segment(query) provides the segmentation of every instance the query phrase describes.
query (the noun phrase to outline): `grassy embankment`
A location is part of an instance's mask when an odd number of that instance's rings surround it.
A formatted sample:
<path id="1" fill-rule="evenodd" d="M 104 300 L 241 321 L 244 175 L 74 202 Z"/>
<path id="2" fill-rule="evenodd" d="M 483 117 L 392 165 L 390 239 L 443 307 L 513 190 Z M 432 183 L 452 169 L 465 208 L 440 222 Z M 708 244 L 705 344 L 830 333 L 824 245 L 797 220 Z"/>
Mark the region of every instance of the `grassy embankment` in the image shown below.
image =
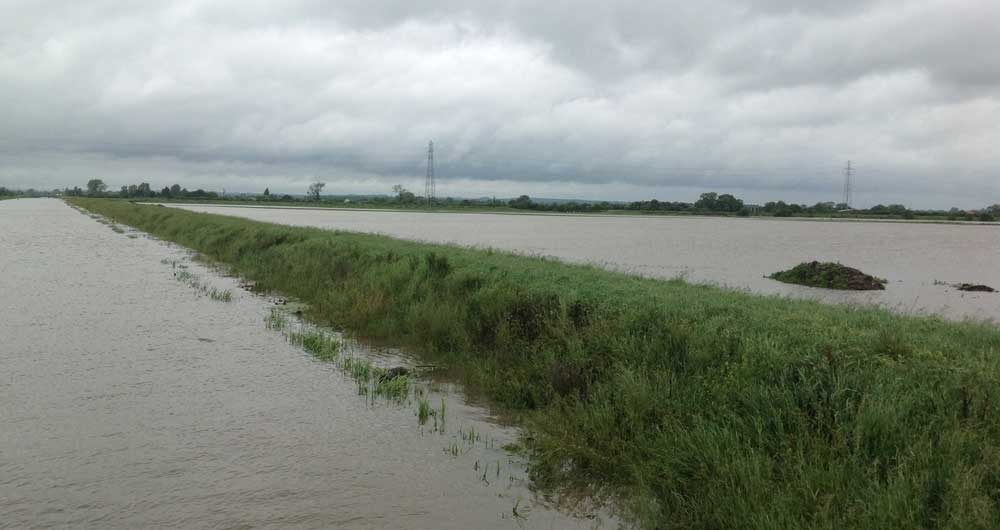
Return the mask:
<path id="1" fill-rule="evenodd" d="M 157 198 L 141 199 L 112 199 L 120 200 L 224 206 L 252 206 L 274 208 L 350 210 L 381 210 L 432 213 L 484 213 L 518 215 L 623 216 L 684 217 L 711 217 L 744 218 L 736 212 L 682 211 L 656 211 L 625 209 L 612 209 L 599 211 L 559 212 L 514 208 L 506 205 L 486 205 L 480 204 L 464 205 L 456 203 L 435 203 L 432 208 L 420 203 L 377 202 L 363 202 L 359 201 L 348 203 L 327 200 L 316 202 L 301 200 L 289 201 L 230 198 L 222 199 L 170 198 Z M 908 217 L 900 215 L 857 213 L 802 213 L 787 217 L 777 216 L 765 212 L 752 214 L 750 218 L 765 219 L 832 221 L 904 222 L 911 223 L 954 224 L 980 224 L 984 222 L 973 219 L 957 219 L 945 214 L 918 214 Z"/>
<path id="2" fill-rule="evenodd" d="M 229 198 L 223 199 L 175 198 L 156 197 L 142 200 L 147 202 L 189 204 L 198 204 L 224 206 L 253 206 L 275 208 L 321 209 L 348 210 L 381 210 L 415 212 L 495 213 L 516 214 L 539 214 L 528 210 L 517 209 L 504 205 L 491 205 L 477 204 L 465 205 L 458 203 L 435 203 L 431 208 L 425 203 L 403 203 L 386 201 L 382 202 L 367 202 L 357 201 L 346 203 L 341 201 L 325 200 L 316 202 L 304 200 L 297 200 L 291 201 Z M 140 199 L 111 199 L 135 201 Z"/>
<path id="3" fill-rule="evenodd" d="M 593 268 L 499 253 L 401 241 L 384 237 L 291 227 L 125 202 L 79 199 L 72 203 L 199 251 L 229 265 L 261 286 L 287 293 L 311 304 L 310 318 L 367 336 L 405 345 L 455 369 L 496 403 L 521 415 L 533 455 L 533 476 L 542 488 L 616 497 L 648 528 L 998 528 L 1000 522 L 1000 331 L 991 326 L 898 316 L 876 309 L 854 309 L 751 295 L 681 282 L 641 279 Z"/>

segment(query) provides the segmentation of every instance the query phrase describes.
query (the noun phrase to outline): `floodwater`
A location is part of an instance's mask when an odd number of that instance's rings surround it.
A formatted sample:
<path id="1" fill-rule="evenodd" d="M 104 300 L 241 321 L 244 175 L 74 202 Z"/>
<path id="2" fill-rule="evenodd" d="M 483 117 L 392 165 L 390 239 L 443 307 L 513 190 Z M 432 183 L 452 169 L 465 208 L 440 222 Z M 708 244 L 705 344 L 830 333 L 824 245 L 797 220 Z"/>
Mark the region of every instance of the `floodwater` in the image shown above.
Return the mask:
<path id="1" fill-rule="evenodd" d="M 474 214 L 189 205 L 167 205 L 279 223 L 385 234 L 401 238 L 509 250 L 526 254 L 550 256 L 572 262 L 589 263 L 636 274 L 664 278 L 683 276 L 692 281 L 748 290 L 759 293 L 815 299 L 836 303 L 880 305 L 905 314 L 934 314 L 953 319 L 991 320 L 1000 323 L 1000 293 L 967 293 L 956 290 L 950 283 L 982 283 L 1000 289 L 1000 225 L 971 225 L 721 218 L 708 217 L 528 215 Z M 886 291 L 862 292 L 832 291 L 785 284 L 765 278 L 769 274 L 811 260 L 840 262 L 889 281 Z"/>
<path id="2" fill-rule="evenodd" d="M 515 430 L 498 425 L 483 408 L 468 403 L 455 385 L 431 387 L 432 404 L 447 403 L 443 433 L 418 424 L 414 402 L 396 403 L 359 396 L 357 385 L 333 363 L 318 362 L 263 324 L 275 301 L 238 289 L 237 282 L 195 262 L 185 250 L 131 231 L 118 232 L 55 199 L 0 201 L 0 529 L 132 529 L 143 528 L 226 529 L 452 529 L 589 528 L 600 522 L 563 513 L 534 497 L 527 487 L 523 462 L 500 448 L 516 436 Z M 215 300 L 174 277 L 182 269 L 203 284 L 233 292 L 232 303 Z M 372 355 L 379 362 L 407 360 L 397 352 L 377 352 L 352 343 L 355 355 Z M 478 436 L 470 442 L 461 434 L 474 429 Z"/>

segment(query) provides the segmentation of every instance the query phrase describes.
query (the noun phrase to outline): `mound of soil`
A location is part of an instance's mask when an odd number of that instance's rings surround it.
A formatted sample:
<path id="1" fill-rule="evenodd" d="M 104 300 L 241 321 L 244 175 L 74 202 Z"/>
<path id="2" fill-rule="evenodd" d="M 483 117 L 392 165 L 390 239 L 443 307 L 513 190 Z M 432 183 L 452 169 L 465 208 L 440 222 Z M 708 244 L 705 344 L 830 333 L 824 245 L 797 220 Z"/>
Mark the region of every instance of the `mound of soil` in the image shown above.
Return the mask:
<path id="1" fill-rule="evenodd" d="M 992 293 L 997 291 L 991 287 L 986 285 L 976 284 L 963 283 L 961 284 L 956 284 L 955 288 L 961 291 L 974 292 L 988 292 Z"/>
<path id="2" fill-rule="evenodd" d="M 866 274 L 857 269 L 849 267 L 836 263 L 811 261 L 813 262 L 802 263 L 787 271 L 782 271 L 771 274 L 769 278 L 784 282 L 821 288 L 844 290 L 885 290 L 886 280 Z"/>

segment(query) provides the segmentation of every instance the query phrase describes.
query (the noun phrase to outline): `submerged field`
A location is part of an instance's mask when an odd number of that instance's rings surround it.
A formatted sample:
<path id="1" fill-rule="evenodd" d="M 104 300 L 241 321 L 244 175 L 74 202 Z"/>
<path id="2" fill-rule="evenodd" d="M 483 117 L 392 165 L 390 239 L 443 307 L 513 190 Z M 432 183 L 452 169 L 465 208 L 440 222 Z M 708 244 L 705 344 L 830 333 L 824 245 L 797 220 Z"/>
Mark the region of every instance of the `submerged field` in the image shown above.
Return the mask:
<path id="1" fill-rule="evenodd" d="M 643 279 L 589 267 L 501 253 L 402 241 L 385 237 L 273 225 L 241 219 L 117 201 L 74 199 L 72 203 L 196 250 L 231 267 L 263 288 L 283 292 L 310 304 L 309 318 L 365 336 L 405 346 L 459 373 L 466 383 L 521 419 L 537 485 L 556 492 L 617 500 L 646 528 L 992 528 L 1000 526 L 1000 400 L 1000 329 L 986 325 L 897 316 L 877 309 L 856 309 L 751 295 L 681 282 Z"/>

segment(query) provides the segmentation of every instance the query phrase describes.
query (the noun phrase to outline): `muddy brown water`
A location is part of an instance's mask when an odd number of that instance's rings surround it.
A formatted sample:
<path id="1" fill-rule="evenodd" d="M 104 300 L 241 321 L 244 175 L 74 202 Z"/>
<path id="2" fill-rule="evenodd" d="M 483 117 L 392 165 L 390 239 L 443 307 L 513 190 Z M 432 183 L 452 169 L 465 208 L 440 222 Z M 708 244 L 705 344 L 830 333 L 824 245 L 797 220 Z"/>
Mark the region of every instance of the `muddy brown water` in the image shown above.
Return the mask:
<path id="1" fill-rule="evenodd" d="M 133 529 L 137 528 L 286 529 L 368 528 L 449 529 L 589 528 L 612 525 L 609 519 L 576 518 L 531 494 L 522 461 L 501 448 L 517 435 L 512 428 L 499 425 L 484 408 L 467 402 L 459 387 L 445 384 L 430 389 L 432 405 L 447 402 L 444 433 L 418 425 L 415 402 L 395 403 L 359 397 L 356 383 L 332 364 L 317 361 L 263 325 L 274 301 L 239 289 L 238 281 L 201 266 L 183 249 L 127 230 L 122 234 L 54 199 L 0 202 L 0 516 L 0 528 Z M 204 284 L 233 291 L 232 303 L 216 301 L 175 278 L 179 270 L 189 271 Z M 375 351 L 351 342 L 351 352 L 385 363 L 407 361 L 403 353 Z M 470 443 L 461 435 L 472 430 L 480 437 Z"/>
<path id="2" fill-rule="evenodd" d="M 766 294 L 816 299 L 835 303 L 879 305 L 905 314 L 934 314 L 953 319 L 1000 320 L 1000 293 L 971 293 L 958 291 L 952 284 L 967 283 L 987 284 L 1000 289 L 1000 225 L 962 225 L 913 223 L 824 221 L 695 217 L 532 215 L 474 214 L 191 205 L 168 205 L 187 209 L 286 224 L 385 234 L 399 238 L 511 250 L 526 254 L 550 256 L 572 262 L 595 264 L 627 272 L 661 278 L 683 276 L 691 280 Z M 772 273 L 810 260 L 837 261 L 889 281 L 885 292 L 839 292 L 785 284 L 764 277 Z"/>

